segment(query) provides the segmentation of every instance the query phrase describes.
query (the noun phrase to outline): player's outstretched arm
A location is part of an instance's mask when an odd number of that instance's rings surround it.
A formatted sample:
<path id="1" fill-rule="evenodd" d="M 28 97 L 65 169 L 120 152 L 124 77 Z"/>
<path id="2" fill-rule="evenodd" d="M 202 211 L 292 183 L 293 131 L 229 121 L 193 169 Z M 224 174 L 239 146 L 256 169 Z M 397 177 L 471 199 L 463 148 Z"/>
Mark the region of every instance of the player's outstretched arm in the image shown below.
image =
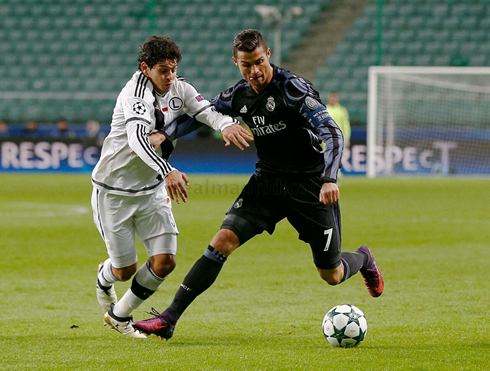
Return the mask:
<path id="1" fill-rule="evenodd" d="M 170 198 L 180 204 L 180 199 L 185 203 L 187 199 L 188 195 L 186 187 L 189 185 L 189 179 L 186 174 L 177 170 L 174 170 L 168 174 L 165 178 L 165 185 Z"/>
<path id="2" fill-rule="evenodd" d="M 240 124 L 235 124 L 225 128 L 222 132 L 223 136 L 223 140 L 225 141 L 225 146 L 230 146 L 232 141 L 236 146 L 242 150 L 250 146 L 248 141 L 253 141 L 252 135 L 244 128 Z"/>

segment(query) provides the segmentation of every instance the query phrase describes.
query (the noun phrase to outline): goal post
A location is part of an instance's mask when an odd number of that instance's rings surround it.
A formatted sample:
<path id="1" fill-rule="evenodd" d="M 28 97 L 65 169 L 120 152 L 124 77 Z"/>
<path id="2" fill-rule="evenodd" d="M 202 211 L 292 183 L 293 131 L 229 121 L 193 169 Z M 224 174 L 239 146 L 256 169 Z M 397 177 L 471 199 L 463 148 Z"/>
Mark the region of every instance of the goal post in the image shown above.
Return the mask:
<path id="1" fill-rule="evenodd" d="M 454 175 L 475 176 L 490 176 L 490 67 L 422 67 L 370 66 L 368 77 L 367 164 L 367 176 L 371 178 L 382 176 L 413 176 L 417 175 L 434 176 Z"/>

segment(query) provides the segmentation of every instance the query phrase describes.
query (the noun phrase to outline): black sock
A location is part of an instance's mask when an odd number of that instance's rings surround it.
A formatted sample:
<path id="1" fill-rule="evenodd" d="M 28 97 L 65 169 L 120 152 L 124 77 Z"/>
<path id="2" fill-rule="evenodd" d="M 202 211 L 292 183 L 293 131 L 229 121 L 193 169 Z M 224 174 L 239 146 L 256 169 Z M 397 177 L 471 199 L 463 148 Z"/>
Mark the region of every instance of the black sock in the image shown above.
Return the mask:
<path id="1" fill-rule="evenodd" d="M 225 256 L 210 246 L 209 246 L 202 257 L 196 262 L 187 275 L 177 292 L 172 303 L 167 309 L 167 311 L 176 316 L 178 319 L 194 299 L 210 287 L 214 282 L 218 276 L 227 257 Z"/>
<path id="2" fill-rule="evenodd" d="M 341 252 L 341 260 L 344 265 L 344 278 L 341 280 L 344 281 L 356 274 L 363 265 L 367 260 L 367 256 L 364 254 L 356 252 L 353 253 L 349 252 Z"/>

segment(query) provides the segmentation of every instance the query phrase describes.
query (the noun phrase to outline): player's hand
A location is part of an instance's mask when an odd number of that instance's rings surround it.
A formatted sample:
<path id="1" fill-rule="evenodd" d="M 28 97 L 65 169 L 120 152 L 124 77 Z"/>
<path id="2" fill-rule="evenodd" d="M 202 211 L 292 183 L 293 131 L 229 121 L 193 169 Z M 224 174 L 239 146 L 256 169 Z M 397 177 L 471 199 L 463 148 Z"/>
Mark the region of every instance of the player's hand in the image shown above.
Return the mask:
<path id="1" fill-rule="evenodd" d="M 156 151 L 160 145 L 164 142 L 166 138 L 163 134 L 159 132 L 154 132 L 156 133 L 152 133 L 148 134 L 149 141 L 152 146 Z M 134 150 L 131 149 L 130 153 L 134 154 L 135 153 Z"/>
<path id="2" fill-rule="evenodd" d="M 174 170 L 168 174 L 165 178 L 165 185 L 168 193 L 171 199 L 180 204 L 180 199 L 185 203 L 188 196 L 186 186 L 190 185 L 189 184 L 189 179 L 186 174 L 177 170 Z"/>
<path id="3" fill-rule="evenodd" d="M 339 200 L 339 189 L 336 183 L 324 183 L 322 186 L 319 199 L 321 203 L 326 204 L 333 204 Z"/>
<path id="4" fill-rule="evenodd" d="M 154 132 L 156 133 L 150 133 L 148 137 L 149 137 L 149 139 L 150 143 L 155 150 L 157 150 L 161 144 L 165 141 L 166 137 L 162 133 L 158 132 Z"/>
<path id="5" fill-rule="evenodd" d="M 240 124 L 235 124 L 226 128 L 222 131 L 223 139 L 225 142 L 225 146 L 229 146 L 233 142 L 236 146 L 242 150 L 250 146 L 246 141 L 253 141 L 252 135 L 244 128 Z"/>

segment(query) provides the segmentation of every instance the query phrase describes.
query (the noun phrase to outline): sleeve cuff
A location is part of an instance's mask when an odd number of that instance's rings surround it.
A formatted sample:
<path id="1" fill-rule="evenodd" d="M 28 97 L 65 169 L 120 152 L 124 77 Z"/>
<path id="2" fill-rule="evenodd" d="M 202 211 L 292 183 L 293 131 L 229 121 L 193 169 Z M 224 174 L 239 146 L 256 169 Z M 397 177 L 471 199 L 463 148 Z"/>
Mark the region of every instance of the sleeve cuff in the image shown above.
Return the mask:
<path id="1" fill-rule="evenodd" d="M 337 183 L 337 179 L 335 179 L 327 177 L 321 177 L 322 182 L 325 183 Z"/>

